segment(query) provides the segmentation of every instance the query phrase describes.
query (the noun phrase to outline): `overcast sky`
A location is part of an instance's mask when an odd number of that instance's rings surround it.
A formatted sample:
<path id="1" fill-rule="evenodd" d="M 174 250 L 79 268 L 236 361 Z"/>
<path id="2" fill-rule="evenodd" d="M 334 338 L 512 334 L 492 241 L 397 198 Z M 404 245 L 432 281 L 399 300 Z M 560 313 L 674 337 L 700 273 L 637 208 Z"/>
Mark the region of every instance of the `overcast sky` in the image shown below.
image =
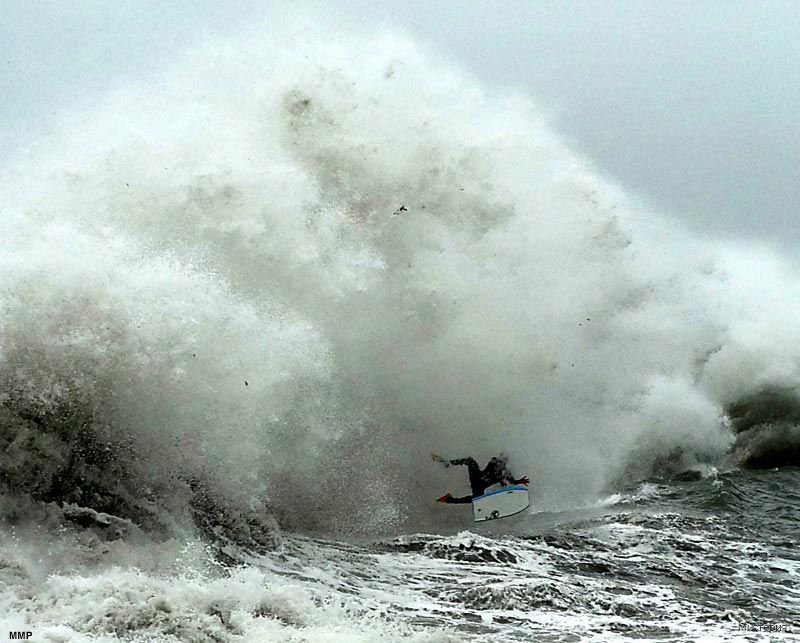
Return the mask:
<path id="1" fill-rule="evenodd" d="M 717 237 L 767 240 L 796 254 L 800 249 L 800 2 L 768 0 L 700 2 L 613 1 L 573 2 L 417 0 L 353 0 L 337 4 L 336 12 L 353 16 L 359 25 L 389 26 L 406 31 L 479 78 L 485 85 L 522 88 L 538 100 L 569 144 L 593 160 L 596 168 L 657 209 L 683 220 L 701 233 Z M 208 35 L 228 35 L 264 16 L 268 2 L 252 0 L 209 1 L 193 0 L 92 0 L 72 1 L 0 0 L 0 161 L 42 129 L 51 117 L 75 104 L 87 104 L 128 77 L 146 75 Z M 286 12 L 297 3 L 274 3 Z"/>

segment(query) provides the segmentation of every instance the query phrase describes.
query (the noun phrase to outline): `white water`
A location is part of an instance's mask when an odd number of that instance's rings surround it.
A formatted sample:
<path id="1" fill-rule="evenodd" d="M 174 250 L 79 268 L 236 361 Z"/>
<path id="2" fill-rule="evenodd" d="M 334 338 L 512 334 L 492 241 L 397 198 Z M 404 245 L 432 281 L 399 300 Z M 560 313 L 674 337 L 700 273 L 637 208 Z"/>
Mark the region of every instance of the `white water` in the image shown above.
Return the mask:
<path id="1" fill-rule="evenodd" d="M 733 438 L 724 418 L 725 405 L 768 386 L 792 388 L 798 384 L 797 272 L 766 248 L 723 247 L 690 238 L 669 221 L 639 208 L 558 139 L 524 95 L 492 95 L 406 38 L 294 23 L 266 26 L 256 34 L 194 51 L 152 82 L 122 86 L 91 113 L 64 114 L 55 129 L 5 169 L 0 190 L 0 394 L 12 491 L 31 493 L 52 484 L 86 429 L 113 452 L 115 464 L 102 471 L 99 484 L 147 503 L 177 534 L 190 534 L 188 480 L 199 480 L 234 511 L 255 511 L 266 502 L 284 528 L 370 536 L 442 528 L 441 513 L 428 500 L 464 484 L 464 474 L 431 467 L 428 452 L 485 459 L 502 450 L 511 453 L 514 470 L 529 473 L 540 509 L 590 504 L 621 475 L 642 476 L 679 446 L 684 465 L 721 463 Z M 82 580 L 48 580 L 49 591 L 73 596 L 69 583 L 112 584 L 122 568 Z M 202 592 L 227 594 L 256 581 L 246 573 L 202 586 Z M 91 615 L 93 589 L 70 608 Z M 191 592 L 191 579 L 166 591 Z M 137 555 L 119 551 L 122 566 Z"/>

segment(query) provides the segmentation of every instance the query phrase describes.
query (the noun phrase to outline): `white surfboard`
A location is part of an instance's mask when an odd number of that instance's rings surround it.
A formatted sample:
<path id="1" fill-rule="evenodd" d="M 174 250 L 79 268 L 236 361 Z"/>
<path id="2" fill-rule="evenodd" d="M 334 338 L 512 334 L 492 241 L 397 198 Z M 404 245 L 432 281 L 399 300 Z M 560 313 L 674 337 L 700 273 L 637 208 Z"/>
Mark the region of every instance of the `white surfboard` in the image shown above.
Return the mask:
<path id="1" fill-rule="evenodd" d="M 475 522 L 491 520 L 511 516 L 521 512 L 528 508 L 530 504 L 528 487 L 520 485 L 516 485 L 502 488 L 477 497 L 472 500 L 473 513 Z"/>

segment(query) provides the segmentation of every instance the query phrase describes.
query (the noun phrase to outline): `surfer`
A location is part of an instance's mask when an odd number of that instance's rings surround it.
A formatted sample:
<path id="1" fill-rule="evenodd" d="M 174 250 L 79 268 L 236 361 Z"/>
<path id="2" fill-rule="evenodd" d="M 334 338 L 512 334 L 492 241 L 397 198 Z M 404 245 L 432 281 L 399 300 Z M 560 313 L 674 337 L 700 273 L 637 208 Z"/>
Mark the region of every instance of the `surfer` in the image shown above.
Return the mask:
<path id="1" fill-rule="evenodd" d="M 447 460 L 435 454 L 431 454 L 434 461 L 442 462 L 446 466 L 454 465 L 459 466 L 467 466 L 470 484 L 472 491 L 471 495 L 456 498 L 448 493 L 436 500 L 441 503 L 453 504 L 464 503 L 471 503 L 473 499 L 484 494 L 486 489 L 490 486 L 498 483 L 504 486 L 511 484 L 520 484 L 529 485 L 529 478 L 525 476 L 518 479 L 514 478 L 508 468 L 508 457 L 502 453 L 500 455 L 491 459 L 485 468 L 481 470 L 477 462 L 471 457 L 451 460 Z"/>

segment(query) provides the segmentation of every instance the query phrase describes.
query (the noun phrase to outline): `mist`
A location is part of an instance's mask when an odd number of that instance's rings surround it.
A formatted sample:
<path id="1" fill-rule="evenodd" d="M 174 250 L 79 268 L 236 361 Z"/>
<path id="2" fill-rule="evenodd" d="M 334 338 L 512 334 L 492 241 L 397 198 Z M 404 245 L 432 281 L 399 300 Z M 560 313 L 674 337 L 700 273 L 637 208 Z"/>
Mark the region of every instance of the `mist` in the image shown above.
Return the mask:
<path id="1" fill-rule="evenodd" d="M 795 258 L 799 239 L 796 211 L 800 196 L 794 174 L 800 148 L 799 91 L 793 75 L 800 64 L 800 9 L 793 2 L 672 3 L 584 2 L 567 6 L 556 2 L 498 2 L 489 10 L 483 2 L 460 2 L 457 8 L 413 1 L 400 4 L 353 1 L 337 8 L 335 20 L 406 33 L 488 87 L 518 90 L 534 98 L 538 110 L 572 146 L 591 160 L 595 172 L 621 184 L 643 209 L 657 211 L 679 220 L 697 235 L 734 241 L 764 242 Z M 3 51 L 0 86 L 5 98 L 0 108 L 0 159 L 16 155 L 36 141 L 65 110 L 89 107 L 122 83 L 153 80 L 153 72 L 185 50 L 216 38 L 228 38 L 252 24 L 279 24 L 282 15 L 311 10 L 319 23 L 334 20 L 324 5 L 308 2 L 303 5 L 236 0 L 223 3 L 188 3 L 116 2 L 112 10 L 101 3 L 61 3 L 51 6 L 6 2 L 0 32 Z"/>

